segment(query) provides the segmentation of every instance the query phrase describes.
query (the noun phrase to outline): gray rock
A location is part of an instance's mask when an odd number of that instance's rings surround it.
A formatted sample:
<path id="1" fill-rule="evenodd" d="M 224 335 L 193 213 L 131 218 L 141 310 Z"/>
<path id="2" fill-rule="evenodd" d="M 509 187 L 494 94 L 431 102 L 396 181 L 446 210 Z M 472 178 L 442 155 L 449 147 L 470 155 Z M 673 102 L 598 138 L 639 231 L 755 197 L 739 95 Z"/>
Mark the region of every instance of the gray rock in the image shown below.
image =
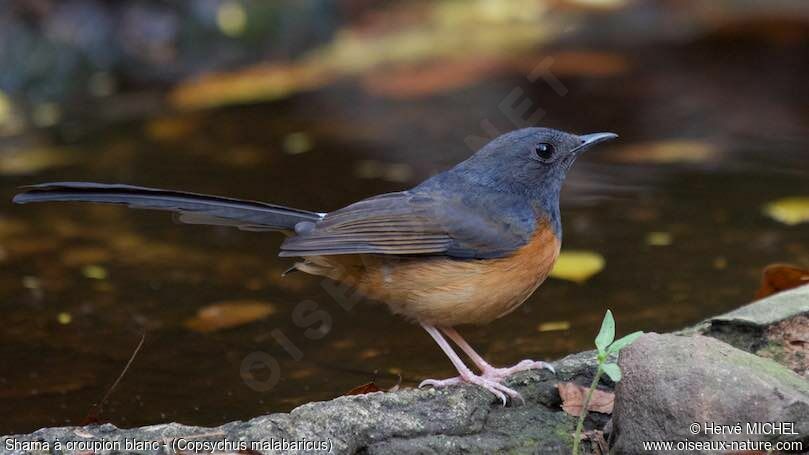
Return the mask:
<path id="1" fill-rule="evenodd" d="M 333 453 L 489 453 L 505 451 L 516 453 L 569 453 L 576 419 L 559 411 L 559 397 L 554 386 L 558 381 L 550 372 L 533 370 L 515 375 L 507 383 L 522 393 L 527 403 L 503 407 L 493 395 L 477 387 L 464 386 L 438 390 L 430 389 L 419 390 L 407 389 L 393 393 L 376 393 L 338 398 L 331 401 L 306 404 L 287 414 L 275 414 L 259 417 L 246 422 L 232 422 L 217 428 L 202 428 L 173 424 L 157 425 L 133 429 L 119 429 L 112 425 L 42 429 L 29 435 L 6 436 L 0 440 L 0 454 L 38 453 L 25 447 L 9 448 L 15 441 L 49 441 L 49 446 L 40 453 L 69 453 L 64 445 L 69 441 L 105 441 L 116 446 L 104 447 L 94 453 L 158 453 L 160 450 L 139 450 L 126 446 L 126 441 L 156 441 L 166 448 L 183 449 L 178 444 L 225 441 L 232 445 L 218 448 L 220 452 L 234 452 L 239 449 L 255 449 L 262 454 L 281 453 L 315 453 L 315 450 L 275 450 L 265 447 L 251 447 L 251 443 L 285 439 L 289 441 L 327 441 Z M 570 372 L 567 362 L 559 361 L 558 366 Z M 57 438 L 63 445 L 62 450 L 54 450 Z"/>
<path id="2" fill-rule="evenodd" d="M 613 419 L 616 453 L 653 453 L 643 447 L 644 441 L 800 441 L 805 449 L 809 447 L 809 382 L 778 363 L 742 351 L 710 337 L 646 334 L 621 353 L 619 362 L 625 378 L 617 385 Z M 760 434 L 747 428 L 747 423 L 791 422 L 796 434 Z M 726 425 L 734 426 L 738 423 L 742 424 L 739 434 L 729 430 L 717 435 L 705 430 L 707 426 Z M 675 453 L 699 453 L 708 451 L 681 449 Z M 695 423 L 701 427 L 695 435 L 690 426 Z M 719 451 L 737 450 L 739 448 L 728 446 Z"/>
<path id="3" fill-rule="evenodd" d="M 767 342 L 764 332 L 768 327 L 801 314 L 809 314 L 809 284 L 800 287 L 778 293 L 749 304 L 727 313 L 710 318 L 694 326 L 677 333 L 686 335 L 702 334 L 719 339 L 740 349 L 750 352 L 755 352 L 764 346 Z"/>
<path id="4" fill-rule="evenodd" d="M 718 322 L 745 323 L 758 326 L 768 326 L 802 313 L 809 311 L 809 284 L 796 288 L 775 294 L 719 316 L 710 319 L 711 322 Z"/>
<path id="5" fill-rule="evenodd" d="M 558 374 L 535 370 L 514 375 L 507 384 L 521 392 L 527 404 L 504 407 L 489 393 L 471 385 L 439 390 L 405 390 L 348 397 L 304 405 L 287 414 L 274 414 L 212 428 L 191 427 L 174 423 L 122 430 L 110 425 L 40 429 L 32 434 L 0 437 L 0 454 L 46 453 L 51 454 L 79 452 L 66 447 L 67 442 L 103 442 L 107 445 L 94 451 L 99 454 L 175 453 L 181 443 L 197 452 L 205 452 L 204 447 L 187 445 L 191 443 L 226 441 L 230 447 L 211 447 L 230 454 L 240 449 L 255 449 L 263 455 L 274 453 L 315 453 L 305 448 L 251 447 L 251 442 L 265 443 L 288 441 L 327 441 L 333 453 L 516 453 L 545 454 L 570 453 L 571 436 L 577 420 L 561 411 L 556 382 L 572 381 L 589 386 L 595 370 L 594 350 L 570 355 L 554 364 Z M 679 332 L 686 336 L 648 334 L 622 352 L 620 361 L 625 379 L 618 385 L 613 426 L 617 435 L 618 453 L 636 453 L 641 440 L 697 440 L 704 437 L 687 434 L 689 422 L 728 424 L 775 420 L 794 421 L 807 449 L 809 383 L 774 362 L 744 352 L 701 334 L 705 333 L 746 348 L 767 342 L 763 334 L 769 325 L 809 312 L 809 286 L 784 292 Z M 158 448 L 127 447 L 127 442 L 157 442 Z M 602 429 L 607 416 L 597 415 L 589 422 Z M 14 446 L 36 441 L 48 442 L 48 447 Z M 608 388 L 613 384 L 604 376 L 601 386 Z"/>

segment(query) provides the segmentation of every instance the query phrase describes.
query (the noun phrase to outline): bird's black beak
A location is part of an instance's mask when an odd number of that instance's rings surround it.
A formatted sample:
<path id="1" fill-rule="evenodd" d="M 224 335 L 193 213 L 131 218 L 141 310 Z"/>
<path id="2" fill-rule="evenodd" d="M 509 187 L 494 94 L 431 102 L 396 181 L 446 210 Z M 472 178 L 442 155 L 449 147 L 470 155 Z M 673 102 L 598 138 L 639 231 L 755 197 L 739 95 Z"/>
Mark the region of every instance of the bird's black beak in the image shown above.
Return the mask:
<path id="1" fill-rule="evenodd" d="M 582 135 L 578 136 L 582 143 L 573 150 L 577 154 L 586 150 L 598 143 L 613 139 L 618 137 L 618 135 L 614 133 L 608 132 L 604 132 L 600 133 L 594 133 Z"/>

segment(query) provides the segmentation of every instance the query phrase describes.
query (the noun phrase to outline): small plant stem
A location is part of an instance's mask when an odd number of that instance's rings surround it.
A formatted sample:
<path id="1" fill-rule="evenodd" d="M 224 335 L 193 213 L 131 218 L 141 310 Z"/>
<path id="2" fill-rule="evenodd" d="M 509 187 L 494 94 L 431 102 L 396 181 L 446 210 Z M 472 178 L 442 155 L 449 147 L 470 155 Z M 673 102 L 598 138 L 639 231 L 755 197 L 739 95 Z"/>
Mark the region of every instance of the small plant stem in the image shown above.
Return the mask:
<path id="1" fill-rule="evenodd" d="M 579 455 L 579 446 L 584 422 L 588 413 L 588 409 L 593 393 L 597 386 L 603 372 L 602 367 L 602 362 L 599 361 L 595 375 L 584 401 L 582 405 L 582 408 L 574 435 L 573 448 L 572 455 Z"/>

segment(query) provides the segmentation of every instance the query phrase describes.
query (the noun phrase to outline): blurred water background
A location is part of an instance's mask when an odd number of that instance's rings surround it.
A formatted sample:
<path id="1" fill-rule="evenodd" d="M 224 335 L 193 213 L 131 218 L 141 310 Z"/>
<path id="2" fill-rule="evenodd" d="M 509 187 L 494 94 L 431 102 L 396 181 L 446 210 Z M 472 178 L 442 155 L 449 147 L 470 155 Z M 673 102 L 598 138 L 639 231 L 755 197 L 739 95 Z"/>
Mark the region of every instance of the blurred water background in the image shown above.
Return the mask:
<path id="1" fill-rule="evenodd" d="M 463 327 L 460 331 L 492 361 L 505 366 L 524 358 L 551 359 L 589 347 L 606 308 L 614 311 L 620 332 L 673 330 L 751 301 L 764 266 L 780 261 L 809 266 L 809 183 L 809 3 L 804 1 L 460 0 L 424 1 L 320 0 L 275 1 L 215 0 L 184 1 L 4 0 L 0 2 L 0 196 L 0 433 L 98 420 L 125 427 L 170 421 L 211 425 L 292 408 L 307 401 L 333 398 L 373 379 L 381 388 L 454 374 L 450 364 L 421 329 L 390 315 L 382 305 L 363 305 L 344 311 L 318 277 L 281 274 L 291 263 L 275 257 L 281 236 L 213 227 L 177 225 L 165 214 L 87 205 L 12 206 L 10 199 L 18 186 L 56 180 L 119 182 L 233 196 L 326 211 L 377 193 L 404 189 L 461 160 L 492 135 L 523 126 L 542 125 L 578 132 L 616 131 L 621 139 L 582 158 L 572 173 L 563 195 L 566 265 L 516 312 L 486 327 Z M 307 299 L 329 314 L 329 329 L 307 334 L 292 311 Z M 272 371 L 245 370 L 245 359 L 255 352 L 277 361 L 278 382 L 267 391 L 256 388 Z M 100 410 L 96 406 L 115 381 L 145 332 L 146 339 L 131 367 Z M 278 342 L 278 332 L 296 348 Z"/>

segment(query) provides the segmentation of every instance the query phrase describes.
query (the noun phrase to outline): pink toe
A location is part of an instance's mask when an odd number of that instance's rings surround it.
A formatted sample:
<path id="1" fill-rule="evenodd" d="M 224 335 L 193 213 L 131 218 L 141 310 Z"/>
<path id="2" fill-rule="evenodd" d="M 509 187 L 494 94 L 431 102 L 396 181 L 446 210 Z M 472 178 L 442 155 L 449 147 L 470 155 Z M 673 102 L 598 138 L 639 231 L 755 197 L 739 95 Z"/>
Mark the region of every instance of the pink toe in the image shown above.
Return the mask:
<path id="1" fill-rule="evenodd" d="M 528 360 L 524 360 L 513 366 L 506 368 L 494 368 L 484 371 L 483 376 L 494 379 L 503 379 L 517 372 L 535 369 L 547 369 L 555 373 L 554 368 L 549 364 L 545 362 Z"/>

